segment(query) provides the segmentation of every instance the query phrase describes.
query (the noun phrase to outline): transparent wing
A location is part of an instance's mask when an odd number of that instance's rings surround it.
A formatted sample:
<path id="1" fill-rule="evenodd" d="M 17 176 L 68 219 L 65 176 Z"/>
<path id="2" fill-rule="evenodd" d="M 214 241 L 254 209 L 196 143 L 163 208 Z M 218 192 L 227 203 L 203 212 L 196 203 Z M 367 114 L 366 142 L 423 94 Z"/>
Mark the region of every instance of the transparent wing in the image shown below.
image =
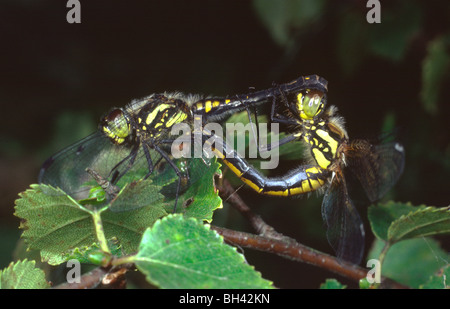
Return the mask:
<path id="1" fill-rule="evenodd" d="M 92 169 L 103 178 L 110 181 L 116 179 L 113 184 L 128 182 L 139 179 L 145 176 L 149 171 L 147 159 L 142 147 L 136 150 L 134 155 L 132 147 L 114 144 L 100 132 L 97 132 L 66 148 L 57 153 L 45 161 L 39 173 L 39 183 L 61 188 L 65 192 L 78 200 L 89 198 L 88 197 L 90 189 L 99 185 L 86 170 L 88 168 Z M 151 151 L 150 154 L 154 162 L 158 161 L 159 155 Z M 121 173 L 123 177 L 117 179 Z"/>
<path id="2" fill-rule="evenodd" d="M 181 193 L 191 184 L 199 179 L 202 174 L 202 166 L 194 165 L 195 160 L 209 163 L 209 159 L 204 158 L 196 159 L 188 159 L 184 158 L 174 159 L 170 156 L 171 144 L 161 144 L 157 147 L 161 152 L 156 151 L 146 142 L 136 146 L 127 146 L 114 144 L 99 131 L 62 150 L 50 158 L 43 164 L 39 176 L 39 183 L 61 188 L 65 192 L 77 200 L 89 200 L 91 189 L 99 188 L 99 182 L 86 169 L 91 169 L 102 179 L 119 188 L 123 188 L 127 184 L 134 186 L 134 182 L 145 179 L 152 180 L 145 189 L 141 186 L 134 187 L 135 193 L 144 192 L 155 197 L 150 197 L 128 203 L 113 203 L 111 207 L 112 211 L 127 211 L 145 206 L 154 201 L 161 199 L 161 195 L 170 199 Z M 172 166 L 160 153 L 165 153 L 172 162 Z M 109 202 L 114 196 L 108 195 L 104 201 Z M 180 180 L 180 187 L 177 185 Z"/>
<path id="3" fill-rule="evenodd" d="M 362 258 L 364 250 L 364 239 L 365 235 L 363 225 L 361 219 L 348 194 L 346 187 L 345 181 L 342 176 L 335 177 L 332 183 L 326 192 L 322 204 L 322 215 L 327 231 L 327 237 L 331 246 L 335 251 L 338 258 L 349 261 L 358 265 Z"/>
<path id="4" fill-rule="evenodd" d="M 371 202 L 375 201 L 383 197 L 392 186 L 397 182 L 403 171 L 405 162 L 405 152 L 403 146 L 399 143 L 394 141 L 386 142 L 376 145 L 372 145 L 368 142 L 364 140 L 352 140 L 349 148 L 358 151 L 349 151 L 348 162 L 352 171 L 357 177 L 361 183 L 367 195 Z"/>

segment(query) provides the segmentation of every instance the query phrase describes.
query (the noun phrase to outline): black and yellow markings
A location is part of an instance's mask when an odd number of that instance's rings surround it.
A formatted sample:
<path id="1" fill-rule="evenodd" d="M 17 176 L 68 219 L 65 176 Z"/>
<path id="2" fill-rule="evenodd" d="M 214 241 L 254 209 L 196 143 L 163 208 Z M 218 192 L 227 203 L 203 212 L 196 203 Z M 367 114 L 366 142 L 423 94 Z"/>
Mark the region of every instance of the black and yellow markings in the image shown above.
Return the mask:
<path id="1" fill-rule="evenodd" d="M 234 112 L 238 112 L 247 108 L 267 103 L 272 103 L 276 98 L 285 94 L 296 94 L 304 92 L 323 94 L 327 92 L 327 86 L 328 82 L 324 79 L 316 75 L 309 76 L 302 76 L 290 82 L 280 85 L 276 85 L 271 88 L 257 91 L 246 94 L 240 94 L 228 97 L 229 98 L 209 98 L 198 101 L 192 105 L 193 114 L 200 114 L 209 119 L 222 119 L 226 116 Z M 310 103 L 313 103 L 317 101 L 316 96 L 314 96 Z M 299 102 L 302 98 L 298 98 Z"/>
<path id="2" fill-rule="evenodd" d="M 235 151 L 230 152 L 225 149 L 222 152 L 213 147 L 213 151 L 232 172 L 239 177 L 242 181 L 259 194 L 284 197 L 299 195 L 315 191 L 323 187 L 327 182 L 329 175 L 328 171 L 319 167 L 311 165 L 307 165 L 301 166 L 289 172 L 287 175 L 278 177 L 267 177 L 263 175 L 254 167 L 249 164 L 243 159 L 237 155 Z"/>
<path id="3" fill-rule="evenodd" d="M 175 113 L 168 118 L 166 124 L 165 122 L 165 126 L 166 128 L 170 128 L 174 125 L 178 123 L 180 123 L 184 121 L 188 118 L 188 115 L 183 111 L 179 111 Z"/>
<path id="4" fill-rule="evenodd" d="M 247 169 L 244 169 L 242 165 L 238 165 L 234 160 L 223 159 L 223 162 L 245 183 L 253 190 L 260 194 L 267 195 L 285 197 L 293 196 L 312 192 L 324 186 L 327 180 L 327 171 L 313 166 L 302 166 L 292 171 L 289 175 L 280 177 L 265 177 L 256 169 L 248 164 Z"/>
<path id="5" fill-rule="evenodd" d="M 339 142 L 326 131 L 322 129 L 317 129 L 312 131 L 311 136 L 304 136 L 310 142 L 312 154 L 316 161 L 319 166 L 323 168 L 328 168 L 332 162 L 336 157 L 337 147 L 338 149 Z"/>
<path id="6" fill-rule="evenodd" d="M 230 99 L 226 99 L 218 100 L 220 99 L 215 99 L 211 100 L 207 99 L 206 100 L 202 100 L 195 103 L 193 106 L 196 112 L 200 112 L 203 111 L 207 114 L 211 112 L 224 105 L 230 104 L 231 100 Z"/>
<path id="7" fill-rule="evenodd" d="M 167 128 L 171 127 L 175 123 L 182 121 L 183 117 L 182 116 L 183 112 L 177 110 L 176 105 L 170 104 L 160 104 L 153 109 L 148 112 L 145 111 L 147 114 L 145 118 L 145 122 L 147 126 L 152 129 L 157 129 L 161 126 L 165 126 Z"/>
<path id="8" fill-rule="evenodd" d="M 331 135 L 326 128 L 327 128 L 327 122 L 323 121 L 312 120 L 304 121 L 305 124 L 302 127 L 302 136 L 304 141 L 309 145 L 312 157 L 314 158 L 316 162 L 321 168 L 326 169 L 331 165 L 333 161 L 336 157 L 338 147 L 342 139 Z"/>
<path id="9" fill-rule="evenodd" d="M 339 257 L 357 263 L 361 260 L 364 246 L 364 232 L 361 220 L 348 193 L 344 172 L 347 165 L 351 166 L 351 171 L 356 174 L 371 201 L 381 198 L 384 194 L 397 180 L 403 170 L 404 160 L 404 151 L 398 143 L 387 143 L 380 147 L 363 140 L 349 140 L 344 124 L 343 118 L 334 114 L 337 109 L 332 105 L 325 111 L 326 100 L 319 104 L 320 93 L 307 92 L 296 94 L 295 109 L 291 108 L 291 116 L 297 118 L 298 132 L 293 135 L 303 140 L 308 147 L 318 169 L 327 171 L 328 175 L 332 175 L 322 203 L 322 213 L 327 229 L 327 238 Z M 319 184 L 321 177 L 313 178 L 314 172 L 309 179 L 316 179 Z"/>
<path id="10" fill-rule="evenodd" d="M 381 198 L 388 189 L 396 182 L 403 170 L 404 160 L 404 149 L 399 143 L 393 143 L 379 147 L 360 140 L 349 140 L 342 118 L 335 115 L 336 108 L 331 106 L 325 110 L 327 85 L 326 81 L 317 76 L 313 77 L 302 77 L 294 81 L 258 93 L 255 97 L 262 100 L 273 97 L 272 114 L 277 104 L 283 103 L 289 110 L 286 116 L 281 115 L 280 121 L 292 120 L 286 124 L 298 125 L 293 136 L 304 141 L 308 147 L 314 162 L 310 165 L 303 165 L 280 177 L 266 177 L 242 158 L 215 151 L 216 156 L 221 158 L 224 164 L 246 184 L 252 189 L 260 194 L 284 197 L 303 194 L 327 187 L 322 204 L 322 215 L 327 228 L 327 237 L 331 245 L 336 251 L 338 257 L 358 263 L 362 256 L 364 241 L 364 232 L 361 220 L 350 198 L 344 174 L 347 164 L 351 166 L 351 171 L 356 174 L 371 201 Z M 234 100 L 232 104 L 218 106 L 216 112 L 237 111 L 251 96 L 242 96 L 241 100 Z M 209 113 L 214 113 L 213 104 L 202 102 L 198 107 Z"/>
<path id="11" fill-rule="evenodd" d="M 283 95 L 285 90 L 289 95 L 296 94 L 295 108 L 303 113 L 301 124 L 305 125 L 307 129 L 295 136 L 304 138 L 306 142 L 311 144 L 313 155 L 318 165 L 304 165 L 281 177 L 265 177 L 258 170 L 236 155 L 229 157 L 214 148 L 215 155 L 221 159 L 226 166 L 252 189 L 260 194 L 279 196 L 290 196 L 308 193 L 323 187 L 327 182 L 329 173 L 326 169 L 330 164 L 335 151 L 337 141 L 330 136 L 326 136 L 322 132 L 316 133 L 319 127 L 317 123 L 316 116 L 322 113 L 324 107 L 323 98 L 327 89 L 327 81 L 315 75 L 313 76 L 301 77 L 289 83 L 246 95 L 238 95 L 229 99 L 208 99 L 197 102 L 192 105 L 194 115 L 220 114 L 245 108 L 245 104 L 258 104 L 258 102 L 271 101 L 266 99 Z M 321 121 L 322 128 L 326 122 Z"/>
<path id="12" fill-rule="evenodd" d="M 265 177 L 256 169 L 236 154 L 230 158 L 223 153 L 215 150 L 215 154 L 245 183 L 258 193 L 267 195 L 280 196 L 290 196 L 308 193 L 316 190 L 327 184 L 329 176 L 328 168 L 336 152 L 338 141 L 328 134 L 323 120 L 317 121 L 315 116 L 320 113 L 323 106 L 321 102 L 323 93 L 313 90 L 302 91 L 297 94 L 297 100 L 302 103 L 296 107 L 301 107 L 307 117 L 303 122 L 304 128 L 301 134 L 306 142 L 310 144 L 313 155 L 318 165 L 303 165 L 293 170 L 286 175 L 277 177 Z M 120 124 L 111 131 L 108 126 L 104 126 L 104 132 L 110 138 L 122 143 L 130 132 L 130 122 L 128 118 L 134 119 L 136 133 L 139 139 L 149 138 L 157 139 L 162 131 L 169 128 L 178 123 L 192 120 L 191 117 L 197 118 L 205 113 L 211 113 L 229 105 L 228 110 L 234 110 L 244 102 L 257 102 L 275 94 L 270 92 L 280 91 L 279 87 L 250 94 L 228 98 L 204 99 L 193 103 L 190 110 L 185 100 L 156 95 L 148 99 L 148 103 L 138 103 L 139 110 L 131 110 L 131 116 L 123 116 L 116 112 L 118 120 L 110 116 L 106 118 Z M 283 86 L 296 88 L 298 80 Z M 302 79 L 303 84 L 311 78 Z"/>
<path id="13" fill-rule="evenodd" d="M 298 118 L 299 132 L 293 134 L 295 137 L 300 138 L 308 145 L 311 155 L 318 166 L 323 169 L 328 169 L 336 158 L 339 145 L 347 138 L 347 134 L 342 124 L 342 120 L 338 117 L 333 116 L 335 109 L 333 106 L 330 111 L 325 112 L 326 98 L 326 94 L 317 90 L 308 90 L 297 93 L 295 102 L 291 103 L 295 106 L 293 111 L 293 116 Z"/>
<path id="14" fill-rule="evenodd" d="M 323 78 L 317 75 L 310 75 L 308 76 L 302 76 L 290 82 L 280 85 L 279 87 L 281 91 L 289 93 L 297 93 L 306 89 L 313 89 L 318 90 L 324 93 L 326 93 L 328 89 L 328 82 Z"/>
<path id="15" fill-rule="evenodd" d="M 145 121 L 146 124 L 150 126 L 154 124 L 155 125 L 162 122 L 167 116 L 169 109 L 170 111 L 171 106 L 168 104 L 160 104 L 147 113 Z"/>
<path id="16" fill-rule="evenodd" d="M 156 139 L 163 131 L 170 129 L 174 125 L 185 121 L 190 118 L 189 109 L 186 102 L 181 100 L 171 99 L 161 95 L 157 96 L 157 100 L 149 102 L 148 105 L 144 105 L 142 109 L 135 115 L 138 133 L 147 137 Z"/>

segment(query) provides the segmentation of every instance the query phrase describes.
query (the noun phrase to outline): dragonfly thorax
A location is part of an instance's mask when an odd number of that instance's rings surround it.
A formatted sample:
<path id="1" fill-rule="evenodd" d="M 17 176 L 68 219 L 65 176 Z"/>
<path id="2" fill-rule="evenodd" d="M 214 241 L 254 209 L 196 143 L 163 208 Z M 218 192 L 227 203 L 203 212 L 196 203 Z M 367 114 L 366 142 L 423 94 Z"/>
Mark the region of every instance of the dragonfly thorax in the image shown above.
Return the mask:
<path id="1" fill-rule="evenodd" d="M 168 134 L 174 125 L 182 123 L 190 118 L 189 108 L 186 102 L 179 99 L 169 98 L 163 95 L 158 95 L 158 100 L 152 101 L 139 111 L 135 118 L 137 134 L 145 139 L 150 138 L 155 139 L 163 134 Z"/>

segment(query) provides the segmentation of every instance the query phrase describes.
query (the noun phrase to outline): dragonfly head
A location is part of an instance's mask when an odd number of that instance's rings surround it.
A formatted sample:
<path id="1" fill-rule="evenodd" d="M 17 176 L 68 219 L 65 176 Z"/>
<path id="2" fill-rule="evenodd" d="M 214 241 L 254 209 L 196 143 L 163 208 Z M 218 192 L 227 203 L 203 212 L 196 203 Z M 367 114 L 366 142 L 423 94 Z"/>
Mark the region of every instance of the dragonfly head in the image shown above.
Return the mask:
<path id="1" fill-rule="evenodd" d="M 304 92 L 299 92 L 297 96 L 296 108 L 297 108 L 300 117 L 305 120 L 310 120 L 320 115 L 324 110 L 326 103 L 326 96 L 323 92 L 316 90 L 311 90 Z"/>
<path id="2" fill-rule="evenodd" d="M 129 118 L 126 113 L 122 109 L 114 109 L 104 116 L 101 120 L 99 128 L 114 144 L 120 145 L 125 143 L 132 138 L 132 132 Z"/>

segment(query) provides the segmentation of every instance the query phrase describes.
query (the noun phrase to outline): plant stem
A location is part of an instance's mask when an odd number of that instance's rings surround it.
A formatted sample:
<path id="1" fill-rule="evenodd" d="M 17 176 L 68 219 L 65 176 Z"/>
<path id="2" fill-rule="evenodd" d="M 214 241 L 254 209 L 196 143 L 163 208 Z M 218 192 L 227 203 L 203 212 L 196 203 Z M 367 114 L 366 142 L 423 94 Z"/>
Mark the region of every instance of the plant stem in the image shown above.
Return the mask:
<path id="1" fill-rule="evenodd" d="M 382 267 L 384 260 L 385 257 L 390 247 L 390 243 L 388 242 L 386 242 L 381 252 L 380 251 L 379 259 L 381 267 Z"/>
<path id="2" fill-rule="evenodd" d="M 114 266 L 122 265 L 127 264 L 134 264 L 136 260 L 136 256 L 134 255 L 130 255 L 128 256 L 121 257 L 119 258 L 115 258 L 111 260 L 111 265 Z"/>
<path id="3" fill-rule="evenodd" d="M 93 219 L 97 238 L 101 250 L 108 253 L 111 253 L 108 247 L 106 238 L 105 236 L 103 227 L 101 219 L 101 212 L 103 211 L 99 210 L 101 211 L 93 211 L 92 214 Z"/>

